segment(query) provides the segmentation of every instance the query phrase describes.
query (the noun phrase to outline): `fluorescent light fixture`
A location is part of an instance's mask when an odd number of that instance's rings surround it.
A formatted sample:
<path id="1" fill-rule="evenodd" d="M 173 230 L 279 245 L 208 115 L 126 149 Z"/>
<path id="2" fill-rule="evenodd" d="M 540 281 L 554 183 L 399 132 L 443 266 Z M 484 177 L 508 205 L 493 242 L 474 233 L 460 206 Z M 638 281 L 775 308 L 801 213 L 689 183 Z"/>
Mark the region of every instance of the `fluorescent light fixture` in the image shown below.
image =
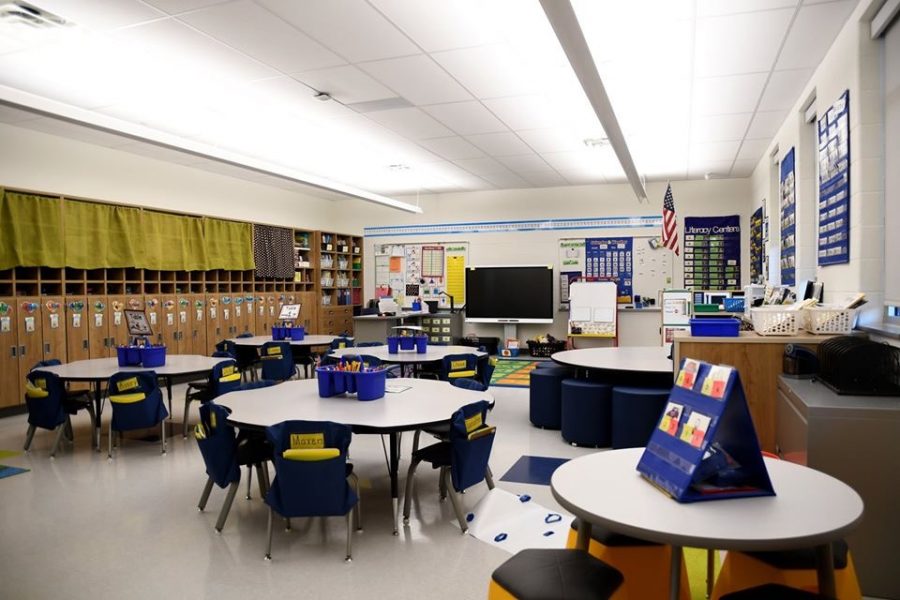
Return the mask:
<path id="1" fill-rule="evenodd" d="M 420 214 L 424 211 L 420 207 L 385 196 L 278 165 L 194 140 L 186 139 L 142 125 L 52 100 L 5 86 L 0 85 L 0 100 L 16 107 L 33 110 L 50 117 L 56 117 L 85 126 L 178 150 L 182 150 L 199 156 L 212 159 L 327 190 L 408 212 Z"/>

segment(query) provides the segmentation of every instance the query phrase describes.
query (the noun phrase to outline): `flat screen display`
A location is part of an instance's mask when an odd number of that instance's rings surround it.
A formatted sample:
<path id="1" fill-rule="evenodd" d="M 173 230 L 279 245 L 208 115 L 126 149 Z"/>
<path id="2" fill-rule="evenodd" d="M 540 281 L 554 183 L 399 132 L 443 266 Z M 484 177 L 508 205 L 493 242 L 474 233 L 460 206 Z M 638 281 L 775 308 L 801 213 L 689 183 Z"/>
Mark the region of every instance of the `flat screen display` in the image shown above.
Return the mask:
<path id="1" fill-rule="evenodd" d="M 553 294 L 553 268 L 547 265 L 523 266 L 471 266 L 466 268 L 466 322 L 491 322 L 552 323 L 554 315 Z"/>

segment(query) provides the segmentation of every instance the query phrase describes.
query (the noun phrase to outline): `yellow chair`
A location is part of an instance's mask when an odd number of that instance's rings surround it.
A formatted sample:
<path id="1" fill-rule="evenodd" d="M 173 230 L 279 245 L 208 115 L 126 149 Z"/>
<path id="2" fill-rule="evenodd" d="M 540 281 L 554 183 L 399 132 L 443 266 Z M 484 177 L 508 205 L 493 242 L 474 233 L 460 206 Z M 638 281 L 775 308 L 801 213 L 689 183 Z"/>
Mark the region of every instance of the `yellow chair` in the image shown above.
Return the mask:
<path id="1" fill-rule="evenodd" d="M 716 581 L 711 598 L 717 600 L 730 593 L 767 583 L 772 583 L 814 592 L 818 590 L 817 577 L 815 566 L 815 548 L 797 550 L 765 552 L 728 552 Z M 862 596 L 850 553 L 845 541 L 833 542 L 836 590 L 839 600 L 861 600 Z"/>
<path id="2" fill-rule="evenodd" d="M 582 551 L 559 549 L 527 549 L 519 552 L 505 562 L 493 572 L 488 591 L 488 600 L 564 600 L 578 598 L 590 598 L 600 600 L 627 600 L 627 596 L 623 593 L 622 576 L 616 569 Z"/>
<path id="3" fill-rule="evenodd" d="M 588 550 L 591 555 L 618 570 L 624 578 L 623 592 L 627 598 L 637 600 L 650 600 L 656 598 L 668 598 L 669 590 L 669 575 L 672 546 L 650 542 L 611 532 L 594 524 Z M 690 590 L 686 568 L 682 559 L 679 599 L 690 600 Z M 579 523 L 579 519 L 574 519 L 567 541 L 567 548 L 575 548 Z"/>

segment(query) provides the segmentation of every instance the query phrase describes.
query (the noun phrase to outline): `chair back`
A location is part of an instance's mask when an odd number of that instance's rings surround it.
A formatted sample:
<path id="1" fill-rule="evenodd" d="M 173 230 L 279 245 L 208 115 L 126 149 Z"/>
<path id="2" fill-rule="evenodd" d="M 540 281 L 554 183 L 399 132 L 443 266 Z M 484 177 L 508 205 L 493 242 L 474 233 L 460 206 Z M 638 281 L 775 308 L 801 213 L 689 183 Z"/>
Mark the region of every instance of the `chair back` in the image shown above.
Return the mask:
<path id="1" fill-rule="evenodd" d="M 291 348 L 289 343 L 285 342 L 266 342 L 261 348 L 260 352 L 261 368 L 261 377 L 264 379 L 278 381 L 285 381 L 291 378 L 294 373 L 294 366 Z"/>
<path id="2" fill-rule="evenodd" d="M 65 389 L 63 383 L 56 374 L 47 371 L 33 370 L 27 374 L 26 379 L 25 401 L 28 409 L 28 424 L 47 429 L 53 429 L 67 420 L 67 415 L 64 405 Z"/>
<path id="3" fill-rule="evenodd" d="M 59 359 L 48 359 L 46 360 L 42 360 L 36 363 L 31 369 L 32 370 L 40 369 L 41 367 L 52 366 L 57 366 L 62 364 Z"/>
<path id="4" fill-rule="evenodd" d="M 368 342 L 361 342 L 356 344 L 356 347 L 373 347 L 384 346 L 385 344 L 384 342 L 376 341 L 370 341 Z"/>
<path id="5" fill-rule="evenodd" d="M 489 402 L 482 400 L 462 407 L 451 416 L 450 433 L 451 455 L 451 477 L 454 488 L 458 491 L 462 491 L 482 481 L 487 467 L 495 435 L 496 428 L 486 424 L 486 416 L 490 408 Z"/>
<path id="6" fill-rule="evenodd" d="M 330 343 L 329 350 L 337 350 L 354 346 L 354 340 L 346 336 L 338 336 Z"/>
<path id="7" fill-rule="evenodd" d="M 225 353 L 232 358 L 236 358 L 237 350 L 236 343 L 230 340 L 226 339 L 215 344 L 216 351 Z"/>
<path id="8" fill-rule="evenodd" d="M 319 516 L 344 516 L 357 502 L 357 497 L 347 480 L 347 453 L 352 435 L 350 426 L 329 422 L 303 421 L 286 421 L 266 428 L 266 435 L 273 448 L 273 456 L 276 475 L 265 501 L 277 512 L 284 517 Z"/>
<path id="9" fill-rule="evenodd" d="M 217 397 L 229 392 L 237 390 L 241 384 L 241 374 L 234 359 L 227 359 L 217 363 L 212 369 L 210 377 L 210 389 L 212 393 L 212 398 Z"/>
<path id="10" fill-rule="evenodd" d="M 227 418 L 230 412 L 224 407 L 211 402 L 200 405 L 200 422 L 195 426 L 194 434 L 204 461 L 207 475 L 220 487 L 224 488 L 236 481 L 240 480 L 240 469 L 237 458 L 237 446 L 235 430 L 231 425 L 227 424 Z"/>
<path id="11" fill-rule="evenodd" d="M 444 357 L 441 378 L 445 380 L 453 380 L 459 378 L 471 378 L 473 379 L 477 377 L 477 370 L 478 360 L 476 354 L 452 354 Z"/>
<path id="12" fill-rule="evenodd" d="M 450 380 L 451 385 L 460 388 L 475 391 L 482 392 L 486 391 L 487 387 L 477 380 L 464 378 L 459 378 Z"/>
<path id="13" fill-rule="evenodd" d="M 247 331 L 241 333 L 236 336 L 238 338 L 249 338 L 254 337 L 254 333 Z"/>
<path id="14" fill-rule="evenodd" d="M 486 357 L 481 362 L 481 374 L 479 378 L 486 389 L 490 386 L 497 359 L 488 357 Z"/>
<path id="15" fill-rule="evenodd" d="M 152 427 L 159 424 L 168 415 L 157 380 L 157 374 L 153 371 L 141 371 L 139 372 L 120 372 L 113 375 L 110 379 L 108 385 L 108 393 L 112 408 L 112 429 L 122 431 Z"/>

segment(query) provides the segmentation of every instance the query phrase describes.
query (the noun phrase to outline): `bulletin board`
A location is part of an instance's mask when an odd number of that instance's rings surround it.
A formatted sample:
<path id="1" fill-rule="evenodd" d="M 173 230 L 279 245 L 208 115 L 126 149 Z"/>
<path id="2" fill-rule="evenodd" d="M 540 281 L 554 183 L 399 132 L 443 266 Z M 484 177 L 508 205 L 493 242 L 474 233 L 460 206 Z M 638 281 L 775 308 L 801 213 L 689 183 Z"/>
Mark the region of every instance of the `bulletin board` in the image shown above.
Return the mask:
<path id="1" fill-rule="evenodd" d="M 626 251 L 626 261 L 624 266 L 630 282 L 629 289 L 624 289 L 626 277 L 621 277 L 617 296 L 620 302 L 630 302 L 637 296 L 657 299 L 658 290 L 671 288 L 673 284 L 673 253 L 659 244 L 657 237 L 618 237 L 614 238 L 588 238 L 588 240 L 616 240 L 616 251 Z M 594 275 L 595 271 L 592 261 L 589 272 L 587 263 L 588 255 L 598 259 L 596 273 L 600 272 L 600 253 L 605 251 L 600 244 L 596 244 L 589 250 L 586 238 L 566 238 L 559 240 L 559 276 L 560 310 L 569 310 L 570 287 L 575 281 L 587 279 L 603 279 Z M 627 252 L 631 252 L 631 263 L 627 262 Z M 606 267 L 610 263 L 604 263 L 604 273 Z"/>
<path id="2" fill-rule="evenodd" d="M 763 237 L 763 207 L 759 207 L 752 215 L 750 221 L 750 267 L 751 283 L 759 283 L 764 280 L 763 267 L 763 250 L 764 246 Z"/>
<path id="3" fill-rule="evenodd" d="M 741 228 L 739 215 L 714 217 L 686 217 L 684 227 L 684 284 L 686 288 L 705 290 L 739 290 L 741 282 Z"/>
<path id="4" fill-rule="evenodd" d="M 824 266 L 849 262 L 850 234 L 850 150 L 849 127 L 849 91 L 845 91 L 818 122 L 819 198 L 819 211 L 817 252 L 818 264 Z"/>
<path id="5" fill-rule="evenodd" d="M 781 251 L 780 263 L 781 267 L 781 282 L 785 285 L 796 285 L 796 206 L 795 183 L 795 151 L 792 147 L 781 161 L 780 176 L 780 211 Z"/>
<path id="6" fill-rule="evenodd" d="M 375 265 L 374 298 L 392 297 L 402 306 L 409 306 L 415 298 L 438 301 L 440 307 L 450 308 L 450 301 L 442 292 L 452 295 L 456 308 L 464 305 L 466 300 L 465 285 L 465 266 L 468 260 L 468 242 L 396 244 L 376 244 L 374 255 Z"/>

